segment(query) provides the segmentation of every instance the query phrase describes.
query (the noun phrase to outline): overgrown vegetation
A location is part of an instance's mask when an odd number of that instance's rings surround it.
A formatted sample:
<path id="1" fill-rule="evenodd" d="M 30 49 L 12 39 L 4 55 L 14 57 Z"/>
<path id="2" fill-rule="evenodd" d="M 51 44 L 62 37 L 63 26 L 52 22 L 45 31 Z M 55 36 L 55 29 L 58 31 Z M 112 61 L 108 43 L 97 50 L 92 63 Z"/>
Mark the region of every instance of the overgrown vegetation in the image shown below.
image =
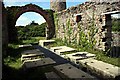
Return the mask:
<path id="1" fill-rule="evenodd" d="M 7 80 L 11 79 L 12 80 L 12 79 L 19 80 L 32 80 L 37 79 L 42 80 L 40 79 L 45 80 L 46 80 L 44 73 L 45 69 L 43 68 L 38 68 L 32 69 L 25 71 L 23 70 L 22 66 L 21 57 L 21 53 L 26 50 L 36 49 L 33 47 L 21 47 L 20 49 L 19 45 L 21 44 L 25 44 L 34 43 L 34 41 L 39 41 L 41 39 L 46 39 L 43 37 L 37 37 L 33 38 L 32 36 L 31 40 L 23 40 L 23 43 L 16 43 L 8 44 L 7 55 L 3 55 L 3 80 Z M 51 67 L 50 65 L 46 71 L 48 71 L 49 69 L 49 72 Z"/>
<path id="2" fill-rule="evenodd" d="M 84 51 L 95 54 L 96 55 L 96 59 L 101 61 L 115 65 L 120 67 L 119 58 L 113 58 L 107 55 L 106 54 L 105 52 L 95 49 L 90 48 L 86 48 L 86 50 L 84 50 L 84 49 L 79 47 L 79 50 L 78 47 L 71 44 L 67 45 L 66 44 L 65 42 L 60 39 L 53 38 L 55 41 L 55 43 L 47 45 L 46 47 L 48 48 L 52 47 L 61 46 L 65 46 L 65 45 L 73 48 L 77 50 L 75 51 L 74 52 L 79 52 L 80 50 L 80 52 Z M 68 54 L 73 53 L 73 52 L 66 52 L 63 54 Z"/>
<path id="3" fill-rule="evenodd" d="M 25 44 L 31 44 L 38 43 L 40 39 L 41 40 L 45 40 L 47 38 L 43 37 L 31 37 L 31 38 L 26 40 L 22 40 L 22 43 Z"/>
<path id="4" fill-rule="evenodd" d="M 19 44 L 15 44 L 11 43 L 13 44 L 8 44 L 8 46 L 7 55 L 3 55 L 4 60 L 4 64 L 10 67 L 17 69 L 21 68 L 21 64 L 22 64 L 20 57 L 21 59 L 21 52 L 28 49 L 28 50 L 31 49 L 35 49 L 32 47 L 19 48 Z"/>
<path id="5" fill-rule="evenodd" d="M 58 22 L 57 13 L 54 13 L 54 20 L 56 33 L 55 35 L 57 36 L 58 30 Z"/>
<path id="6" fill-rule="evenodd" d="M 66 27 L 62 28 L 64 29 L 64 38 L 62 39 L 55 39 L 56 41 L 56 43 L 48 45 L 49 47 L 60 46 L 65 46 L 65 45 L 76 49 L 76 50 L 81 52 L 82 51 L 86 51 L 91 53 L 96 54 L 96 59 L 99 60 L 115 65 L 120 67 L 120 64 L 118 62 L 119 58 L 113 58 L 107 55 L 107 53 L 96 49 L 94 48 L 96 43 L 95 39 L 94 37 L 98 30 L 98 29 L 95 28 L 95 24 L 94 19 L 95 21 L 94 16 L 94 11 L 92 17 L 91 21 L 92 23 L 89 27 L 89 29 L 87 33 L 88 34 L 84 33 L 84 29 L 81 28 L 83 27 L 81 27 L 79 22 L 78 24 L 78 28 L 79 28 L 78 32 L 79 36 L 79 40 L 76 39 L 78 38 L 77 35 L 73 35 L 74 31 L 73 33 L 73 29 L 70 25 L 70 19 L 67 20 L 67 22 Z M 57 13 L 55 13 L 54 16 L 55 24 L 57 28 L 56 27 L 56 32 L 58 32 L 58 24 Z M 118 25 L 118 23 L 116 24 L 116 22 L 113 22 L 114 27 L 113 28 L 117 31 L 119 30 L 120 32 L 119 28 L 115 27 L 115 25 L 119 26 Z"/>
<path id="7" fill-rule="evenodd" d="M 88 35 L 85 34 L 82 29 L 80 25 L 81 24 L 78 24 L 78 28 L 79 28 L 78 32 L 79 36 L 79 40 L 77 42 L 77 35 L 73 35 L 73 28 L 71 28 L 70 24 L 70 20 L 67 21 L 66 28 L 64 28 L 64 39 L 58 39 L 54 38 L 56 42 L 47 46 L 48 48 L 56 46 L 65 46 L 65 45 L 76 49 L 76 51 L 86 51 L 91 53 L 96 54 L 96 59 L 99 60 L 115 65 L 120 67 L 120 64 L 118 63 L 119 58 L 112 58 L 106 55 L 105 52 L 94 49 L 95 44 L 96 42 L 93 36 L 96 34 L 97 30 L 96 28 L 95 30 L 94 18 L 92 20 L 92 24 L 89 27 L 89 32 L 87 32 Z M 3 58 L 4 65 L 3 63 L 5 73 L 4 74 L 4 79 L 10 79 L 23 80 L 36 79 L 36 78 L 41 80 L 41 79 L 45 80 L 46 79 L 44 73 L 45 72 L 53 71 L 53 68 L 50 66 L 42 68 L 37 68 L 29 70 L 28 71 L 28 72 L 23 71 L 21 67 L 22 67 L 21 65 L 22 63 L 20 59 L 22 51 L 30 49 L 34 49 L 33 47 L 19 48 L 18 45 L 20 44 L 9 44 L 8 46 L 8 50 L 7 55 L 4 55 L 4 60 Z M 31 24 L 24 27 L 25 26 L 17 27 L 18 31 L 18 36 L 21 41 L 22 44 L 29 44 L 38 42 L 41 39 L 45 39 L 45 32 L 46 23 L 39 25 L 33 22 Z M 120 28 L 118 27 L 119 23 L 115 21 L 113 21 L 113 31 L 120 31 Z M 56 30 L 58 30 L 58 19 L 54 19 L 56 20 L 56 23 L 55 23 L 57 26 Z M 68 54 L 72 52 L 67 52 L 63 54 Z M 38 37 L 38 36 L 42 36 L 43 37 Z M 94 14 L 93 13 L 93 18 L 94 16 Z M 74 52 L 73 50 L 72 54 Z M 55 17 L 56 18 L 57 14 Z M 6 77 L 7 76 L 9 77 Z"/>
<path id="8" fill-rule="evenodd" d="M 119 32 L 120 30 L 120 19 L 113 18 L 112 21 L 112 31 L 117 32 Z"/>
<path id="9" fill-rule="evenodd" d="M 18 33 L 18 38 L 19 40 L 23 40 L 30 39 L 32 37 L 39 37 L 37 36 L 45 37 L 45 31 L 46 23 L 41 23 L 43 24 L 39 25 L 33 21 L 31 21 L 33 22 L 28 25 L 24 26 L 19 27 L 21 26 L 19 26 L 17 27 Z"/>
<path id="10" fill-rule="evenodd" d="M 50 15 L 52 19 L 53 17 L 53 11 L 50 9 L 45 9 Z"/>
<path id="11" fill-rule="evenodd" d="M 17 27 L 18 33 L 19 43 L 14 43 L 10 44 L 10 42 L 8 45 L 7 54 L 4 54 L 3 56 L 4 60 L 2 61 L 4 61 L 4 65 L 5 65 L 12 68 L 19 69 L 21 68 L 21 65 L 22 63 L 20 59 L 21 57 L 21 52 L 25 50 L 33 49 L 35 48 L 31 47 L 19 48 L 19 45 L 22 44 L 31 44 L 38 43 L 40 39 L 44 39 L 46 38 L 42 36 L 45 36 L 45 31 L 46 23 L 44 23 L 40 25 L 39 25 L 33 21 L 31 21 L 33 22 L 26 26 L 21 26 Z"/>
<path id="12" fill-rule="evenodd" d="M 93 49 L 94 51 L 94 47 L 96 43 L 96 42 L 94 37 L 98 30 L 99 29 L 95 28 L 95 24 L 94 20 L 95 22 L 94 15 L 94 11 L 93 13 L 92 17 L 93 16 L 91 20 L 92 23 L 89 27 L 89 28 L 85 34 L 85 30 L 84 29 L 81 25 L 80 27 L 80 23 L 77 24 L 78 28 L 78 30 L 77 34 L 74 34 L 74 30 L 73 29 L 70 25 L 70 20 L 69 18 L 66 24 L 66 27 L 62 28 L 64 29 L 64 39 L 62 39 L 65 45 L 68 46 L 70 45 L 74 47 L 75 45 L 75 49 L 76 47 L 78 51 L 82 51 L 80 50 L 85 51 L 89 49 Z M 79 38 L 76 36 L 79 35 Z"/>

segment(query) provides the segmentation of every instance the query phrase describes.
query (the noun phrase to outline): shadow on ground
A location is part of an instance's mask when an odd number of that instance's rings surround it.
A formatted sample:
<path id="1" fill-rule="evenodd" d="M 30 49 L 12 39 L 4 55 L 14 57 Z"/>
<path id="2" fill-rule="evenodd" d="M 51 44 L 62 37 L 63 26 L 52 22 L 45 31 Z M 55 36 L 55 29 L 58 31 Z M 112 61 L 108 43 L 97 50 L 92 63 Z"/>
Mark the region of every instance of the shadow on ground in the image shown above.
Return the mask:
<path id="1" fill-rule="evenodd" d="M 36 80 L 34 79 L 39 80 L 46 80 L 46 78 L 43 72 L 44 71 L 40 69 L 42 68 L 33 68 L 26 70 L 21 69 L 23 68 L 18 69 L 12 68 L 6 65 L 3 65 L 3 69 L 2 73 L 3 71 L 2 76 L 2 80 Z"/>

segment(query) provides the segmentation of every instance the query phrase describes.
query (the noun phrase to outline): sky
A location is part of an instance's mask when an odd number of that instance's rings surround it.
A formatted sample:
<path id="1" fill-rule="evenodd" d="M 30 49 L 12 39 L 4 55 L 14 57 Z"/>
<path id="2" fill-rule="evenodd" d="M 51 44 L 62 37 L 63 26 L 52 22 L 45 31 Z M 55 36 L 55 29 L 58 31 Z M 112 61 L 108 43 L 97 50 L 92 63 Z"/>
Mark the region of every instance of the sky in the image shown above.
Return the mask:
<path id="1" fill-rule="evenodd" d="M 5 7 L 18 6 L 23 6 L 30 3 L 35 4 L 43 8 L 44 9 L 50 9 L 50 0 L 3 0 Z M 39 14 L 35 12 L 28 12 L 24 13 L 20 16 L 16 22 L 16 26 L 24 26 L 29 24 L 33 21 L 34 21 L 39 24 L 46 22 L 44 18 Z M 66 0 L 67 4 L 66 2 L 67 8 L 73 6 L 75 6 L 84 2 L 88 0 Z"/>

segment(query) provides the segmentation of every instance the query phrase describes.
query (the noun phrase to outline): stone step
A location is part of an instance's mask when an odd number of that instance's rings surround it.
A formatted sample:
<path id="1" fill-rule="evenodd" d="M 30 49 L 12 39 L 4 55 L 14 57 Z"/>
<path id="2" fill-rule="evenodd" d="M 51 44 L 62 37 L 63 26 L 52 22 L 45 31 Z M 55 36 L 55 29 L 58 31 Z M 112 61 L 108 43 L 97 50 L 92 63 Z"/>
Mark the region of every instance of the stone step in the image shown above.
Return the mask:
<path id="1" fill-rule="evenodd" d="M 66 47 L 63 48 L 55 51 L 56 54 L 61 55 L 65 55 L 62 53 L 69 52 L 76 51 L 74 48 Z"/>
<path id="2" fill-rule="evenodd" d="M 103 78 L 115 78 L 119 76 L 120 78 L 120 67 L 115 66 L 104 62 L 103 61 L 99 61 L 92 58 L 88 58 L 90 59 L 79 60 L 79 64 L 80 64 L 85 67 L 89 70 L 92 72 L 90 73 L 95 73 L 97 75 L 102 77 Z"/>
<path id="3" fill-rule="evenodd" d="M 76 65 L 79 59 L 80 60 L 88 58 L 95 57 L 95 54 L 93 54 L 86 52 L 75 52 L 77 53 L 67 54 L 66 53 L 65 57 L 67 60 L 71 60 L 70 61 L 75 63 Z"/>
<path id="4" fill-rule="evenodd" d="M 32 53 L 22 54 L 21 59 L 22 62 L 26 60 L 29 60 L 37 58 L 43 58 L 44 57 L 44 53 L 43 53 L 39 51 L 38 52 Z"/>
<path id="5" fill-rule="evenodd" d="M 25 44 L 27 45 L 19 45 L 19 48 L 26 47 L 31 47 L 33 45 L 29 44 Z"/>
<path id="6" fill-rule="evenodd" d="M 41 45 L 43 47 L 47 45 L 55 42 L 55 40 L 39 40 L 39 45 Z"/>
<path id="7" fill-rule="evenodd" d="M 63 78 L 67 78 L 74 79 L 79 80 L 84 78 L 85 80 L 85 78 L 88 79 L 93 79 L 91 80 L 96 79 L 94 77 L 86 73 L 79 69 L 68 63 L 64 64 L 63 64 L 55 66 L 54 67 L 58 74 Z M 70 79 L 68 79 L 68 80 L 69 80 Z"/>
<path id="8" fill-rule="evenodd" d="M 37 56 L 44 55 L 44 53 L 39 51 L 38 52 L 25 54 L 22 54 L 22 57 L 28 57 Z"/>
<path id="9" fill-rule="evenodd" d="M 33 50 L 28 50 L 24 51 L 21 53 L 22 55 L 24 54 L 28 55 L 26 54 L 32 54 L 38 52 L 42 52 L 38 49 L 31 49 Z"/>
<path id="10" fill-rule="evenodd" d="M 47 72 L 49 73 L 45 73 L 47 80 L 63 80 L 54 72 Z"/>
<path id="11" fill-rule="evenodd" d="M 50 58 L 42 58 L 40 59 L 28 60 L 24 61 L 23 63 L 23 67 L 27 68 L 31 68 L 36 67 L 49 65 L 57 63 L 56 62 Z"/>
<path id="12" fill-rule="evenodd" d="M 56 50 L 59 50 L 65 47 L 68 47 L 66 46 L 60 46 L 56 47 L 51 47 L 50 50 L 54 52 L 56 52 Z"/>

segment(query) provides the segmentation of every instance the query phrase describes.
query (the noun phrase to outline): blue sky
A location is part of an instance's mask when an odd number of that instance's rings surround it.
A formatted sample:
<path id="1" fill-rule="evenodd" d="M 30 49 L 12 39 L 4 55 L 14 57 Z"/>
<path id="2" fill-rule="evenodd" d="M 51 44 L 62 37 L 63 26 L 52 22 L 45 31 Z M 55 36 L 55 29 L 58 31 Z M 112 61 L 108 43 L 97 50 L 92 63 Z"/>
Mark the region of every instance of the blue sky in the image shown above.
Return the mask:
<path id="1" fill-rule="evenodd" d="M 50 0 L 3 0 L 3 1 L 5 5 L 5 7 L 9 6 L 7 7 L 14 6 L 23 6 L 30 3 L 35 4 L 43 8 L 44 9 L 50 9 Z M 24 26 L 28 24 L 33 21 L 38 22 L 36 23 L 40 24 L 44 22 L 46 22 L 44 18 L 39 14 L 34 12 L 25 12 L 27 13 L 23 13 L 18 19 L 16 23 L 16 26 L 20 26 L 18 25 Z M 67 6 L 67 8 L 73 6 L 75 6 L 84 2 L 88 0 L 66 0 L 67 4 L 66 2 Z"/>

